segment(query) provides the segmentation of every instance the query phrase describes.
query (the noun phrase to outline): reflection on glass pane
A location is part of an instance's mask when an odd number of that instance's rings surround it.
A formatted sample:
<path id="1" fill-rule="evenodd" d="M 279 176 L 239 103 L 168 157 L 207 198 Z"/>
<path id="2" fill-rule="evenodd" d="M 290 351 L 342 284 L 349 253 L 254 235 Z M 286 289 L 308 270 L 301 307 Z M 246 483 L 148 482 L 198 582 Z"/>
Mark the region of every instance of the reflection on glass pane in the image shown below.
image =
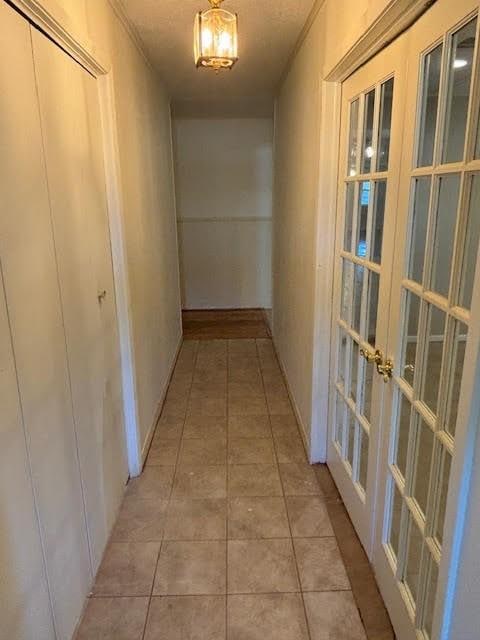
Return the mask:
<path id="1" fill-rule="evenodd" d="M 409 385 L 413 387 L 417 351 L 420 310 L 420 298 L 409 291 L 405 293 L 404 333 L 401 367 L 401 375 Z"/>
<path id="2" fill-rule="evenodd" d="M 336 396 L 336 408 L 335 431 L 335 441 L 339 444 L 340 450 L 343 445 L 343 428 L 344 422 L 345 404 L 340 394 L 337 391 Z"/>
<path id="3" fill-rule="evenodd" d="M 408 278 L 422 284 L 423 276 L 425 251 L 431 183 L 431 177 L 423 177 L 414 180 L 414 199 L 412 212 L 411 235 L 410 253 L 408 269 Z"/>
<path id="4" fill-rule="evenodd" d="M 371 169 L 372 159 L 375 153 L 373 146 L 374 109 L 375 105 L 375 90 L 371 90 L 365 97 L 365 104 L 363 138 L 362 170 L 362 173 L 369 173 Z"/>
<path id="5" fill-rule="evenodd" d="M 401 522 L 402 504 L 402 497 L 393 478 L 390 478 L 390 482 L 392 490 L 391 495 L 391 507 L 390 524 L 389 541 L 396 558 L 398 558 Z"/>
<path id="6" fill-rule="evenodd" d="M 366 419 L 371 424 L 371 415 L 372 393 L 372 388 L 374 373 L 374 367 L 373 363 L 369 363 L 365 362 L 364 365 L 363 397 L 363 409 L 362 414 Z"/>
<path id="7" fill-rule="evenodd" d="M 379 147 L 377 170 L 382 171 L 388 170 L 390 142 L 393 97 L 394 83 L 394 79 L 392 78 L 382 84 L 381 91 L 380 120 L 379 137 Z"/>
<path id="8" fill-rule="evenodd" d="M 434 306 L 430 306 L 429 319 L 426 340 L 426 354 L 423 390 L 422 399 L 435 415 L 437 412 L 437 407 L 443 351 L 445 340 L 445 334 L 446 322 L 445 313 Z"/>
<path id="9" fill-rule="evenodd" d="M 398 468 L 404 478 L 406 477 L 407 455 L 409 439 L 411 419 L 411 406 L 409 401 L 404 395 L 399 392 L 399 404 L 397 417 L 396 436 L 394 459 L 394 463 Z"/>
<path id="10" fill-rule="evenodd" d="M 378 273 L 371 271 L 368 277 L 369 281 L 367 315 L 367 340 L 371 346 L 375 346 L 376 340 L 376 333 L 378 310 L 379 284 L 380 278 Z"/>
<path id="11" fill-rule="evenodd" d="M 341 310 L 340 314 L 342 319 L 349 325 L 351 321 L 351 309 L 352 287 L 353 264 L 344 259 L 342 261 L 342 297 Z"/>
<path id="12" fill-rule="evenodd" d="M 405 568 L 404 581 L 408 588 L 415 604 L 417 601 L 419 590 L 419 579 L 422 554 L 422 543 L 423 541 L 422 534 L 411 515 L 409 521 L 406 564 Z"/>
<path id="13" fill-rule="evenodd" d="M 371 187 L 370 182 L 361 182 L 360 184 L 358 209 L 357 232 L 357 237 L 355 251 L 356 255 L 363 258 L 367 257 L 367 233 L 368 213 Z"/>
<path id="14" fill-rule="evenodd" d="M 466 236 L 465 241 L 460 289 L 459 305 L 470 310 L 476 264 L 480 235 L 480 175 L 477 174 L 472 177 Z"/>
<path id="15" fill-rule="evenodd" d="M 368 456 L 369 438 L 367 433 L 360 426 L 359 431 L 360 442 L 359 453 L 360 457 L 359 464 L 359 476 L 358 480 L 362 488 L 366 491 L 367 482 L 368 462 Z"/>
<path id="16" fill-rule="evenodd" d="M 419 126 L 418 157 L 418 166 L 429 166 L 433 164 L 433 157 L 436 126 L 438 114 L 438 102 L 441 71 L 441 65 L 443 45 L 439 45 L 425 57 L 423 68 L 423 91 Z"/>
<path id="17" fill-rule="evenodd" d="M 414 482 L 413 495 L 424 515 L 426 514 L 431 465 L 433 453 L 434 439 L 434 434 L 424 421 L 420 418 L 419 423 L 416 445 L 415 478 Z"/>
<path id="18" fill-rule="evenodd" d="M 386 181 L 380 181 L 375 184 L 375 193 L 373 213 L 372 236 L 371 246 L 372 248 L 372 253 L 371 260 L 374 262 L 379 264 L 381 262 L 384 218 L 387 185 Z"/>
<path id="19" fill-rule="evenodd" d="M 352 400 L 356 401 L 357 395 L 358 365 L 359 355 L 359 346 L 355 341 L 351 341 L 351 358 L 350 381 L 350 392 L 349 394 Z"/>
<path id="20" fill-rule="evenodd" d="M 446 297 L 448 297 L 453 252 L 458 203 L 460 188 L 460 175 L 448 175 L 440 177 L 439 196 L 436 218 L 431 285 L 432 290 Z"/>
<path id="21" fill-rule="evenodd" d="M 449 483 L 451 467 L 451 457 L 448 451 L 444 449 L 439 486 L 437 490 L 438 492 L 437 517 L 436 522 L 436 537 L 440 544 L 440 546 L 443 542 L 443 533 L 445 518 L 446 506 Z"/>
<path id="22" fill-rule="evenodd" d="M 346 348 L 347 338 L 345 332 L 341 329 L 339 330 L 338 347 L 338 369 L 337 380 L 340 384 L 344 385 L 345 381 L 345 375 L 346 353 Z"/>
<path id="23" fill-rule="evenodd" d="M 468 327 L 457 320 L 455 330 L 450 376 L 448 400 L 446 418 L 446 430 L 453 436 L 455 436 L 458 411 L 458 407 L 463 371 L 467 338 L 468 336 Z"/>
<path id="24" fill-rule="evenodd" d="M 465 137 L 472 71 L 477 19 L 475 18 L 453 35 L 451 46 L 451 68 L 449 69 L 448 90 L 443 161 L 447 163 L 463 160 L 464 153 Z"/>
<path id="25" fill-rule="evenodd" d="M 349 182 L 346 186 L 345 218 L 344 241 L 344 250 L 348 252 L 352 252 L 352 233 L 355 187 L 354 183 Z"/>
<path id="26" fill-rule="evenodd" d="M 423 628 L 429 639 L 432 638 L 433 622 L 434 609 L 435 603 L 438 580 L 438 567 L 432 556 L 429 557 L 429 574 L 427 584 L 427 590 L 425 604 Z"/>
<path id="27" fill-rule="evenodd" d="M 358 333 L 360 333 L 361 315 L 362 300 L 364 277 L 364 267 L 356 264 L 354 266 L 354 281 L 353 304 L 353 311 L 352 328 Z"/>
<path id="28" fill-rule="evenodd" d="M 358 141 L 358 129 L 359 107 L 359 99 L 357 99 L 351 103 L 350 110 L 349 146 L 348 167 L 348 175 L 353 176 L 357 174 Z"/>
<path id="29" fill-rule="evenodd" d="M 347 458 L 353 470 L 354 458 L 354 453 L 355 431 L 355 417 L 353 413 L 348 409 L 348 422 L 347 426 L 348 430 L 348 436 L 347 444 L 348 448 L 347 453 Z"/>

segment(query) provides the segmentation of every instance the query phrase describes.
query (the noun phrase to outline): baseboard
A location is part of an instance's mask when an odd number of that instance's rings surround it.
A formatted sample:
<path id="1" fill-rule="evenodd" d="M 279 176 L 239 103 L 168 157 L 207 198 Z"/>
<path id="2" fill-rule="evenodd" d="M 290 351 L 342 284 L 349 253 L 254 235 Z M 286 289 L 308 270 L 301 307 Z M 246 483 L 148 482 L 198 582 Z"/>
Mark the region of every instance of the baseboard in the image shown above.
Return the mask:
<path id="1" fill-rule="evenodd" d="M 287 391 L 294 413 L 296 419 L 299 426 L 301 435 L 309 461 L 311 462 L 311 449 L 310 442 L 297 405 L 289 383 L 285 367 L 281 358 L 274 339 L 272 336 L 272 341 L 275 353 L 287 387 Z"/>
<path id="2" fill-rule="evenodd" d="M 141 454 L 142 468 L 144 467 L 154 434 L 157 424 L 161 414 L 166 397 L 171 381 L 178 358 L 183 341 L 183 335 L 180 335 L 175 354 L 170 369 L 168 377 L 161 394 L 154 416 L 154 418 L 148 432 L 143 445 Z"/>

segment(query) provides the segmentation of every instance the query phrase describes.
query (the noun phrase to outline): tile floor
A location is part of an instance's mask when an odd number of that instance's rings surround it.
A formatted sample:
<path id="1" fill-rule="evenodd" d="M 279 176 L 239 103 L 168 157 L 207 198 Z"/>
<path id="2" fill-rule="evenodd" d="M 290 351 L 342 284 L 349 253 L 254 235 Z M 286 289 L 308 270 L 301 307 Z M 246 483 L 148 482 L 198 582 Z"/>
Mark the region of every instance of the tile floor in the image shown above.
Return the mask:
<path id="1" fill-rule="evenodd" d="M 184 341 L 142 477 L 131 480 L 76 640 L 364 640 L 391 640 L 394 636 L 365 556 L 325 466 L 309 467 L 278 363 L 270 339 Z"/>

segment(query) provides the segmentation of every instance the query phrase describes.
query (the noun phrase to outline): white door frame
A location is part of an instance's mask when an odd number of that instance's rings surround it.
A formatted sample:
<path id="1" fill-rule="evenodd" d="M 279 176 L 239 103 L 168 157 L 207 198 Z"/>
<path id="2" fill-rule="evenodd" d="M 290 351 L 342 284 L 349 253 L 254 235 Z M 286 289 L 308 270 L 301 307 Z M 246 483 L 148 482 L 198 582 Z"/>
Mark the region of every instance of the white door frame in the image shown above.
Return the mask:
<path id="1" fill-rule="evenodd" d="M 70 19 L 56 0 L 9 0 L 32 24 L 41 30 L 69 55 L 85 68 L 98 81 L 98 87 L 102 129 L 108 216 L 114 277 L 117 319 L 120 343 L 123 404 L 123 410 L 129 472 L 131 477 L 140 475 L 142 468 L 142 457 L 138 410 L 134 344 L 130 310 L 131 301 L 123 220 L 124 206 L 121 185 L 121 170 L 119 156 L 114 95 L 114 73 L 110 62 L 102 51 L 95 47 L 84 34 L 78 34 Z"/>

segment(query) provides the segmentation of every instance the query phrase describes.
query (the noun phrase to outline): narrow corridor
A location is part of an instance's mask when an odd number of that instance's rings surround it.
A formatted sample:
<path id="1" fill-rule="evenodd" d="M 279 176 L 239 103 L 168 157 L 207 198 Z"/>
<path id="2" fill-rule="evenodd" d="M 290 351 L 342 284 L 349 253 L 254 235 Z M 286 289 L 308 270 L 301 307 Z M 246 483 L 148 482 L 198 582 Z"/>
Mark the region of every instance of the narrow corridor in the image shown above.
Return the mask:
<path id="1" fill-rule="evenodd" d="M 393 636 L 368 565 L 328 473 L 322 464 L 310 468 L 270 339 L 184 341 L 142 477 L 131 481 L 78 635 L 78 640 L 265 640 L 387 640 Z M 365 634 L 350 581 L 340 550 L 358 585 L 366 613 L 361 615 L 373 633 Z"/>

